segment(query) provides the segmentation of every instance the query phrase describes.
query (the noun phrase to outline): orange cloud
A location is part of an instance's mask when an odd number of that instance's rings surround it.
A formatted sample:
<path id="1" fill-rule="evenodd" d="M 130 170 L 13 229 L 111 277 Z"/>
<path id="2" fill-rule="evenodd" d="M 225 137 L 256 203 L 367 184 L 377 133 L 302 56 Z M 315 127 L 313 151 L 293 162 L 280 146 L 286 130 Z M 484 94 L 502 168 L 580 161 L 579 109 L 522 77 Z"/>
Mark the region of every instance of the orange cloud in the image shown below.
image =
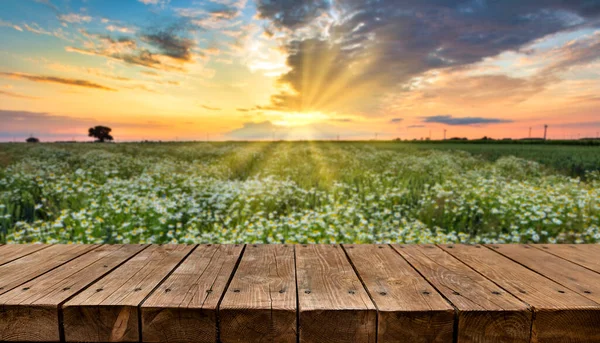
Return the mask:
<path id="1" fill-rule="evenodd" d="M 109 87 L 98 84 L 85 80 L 71 79 L 49 76 L 44 76 L 13 72 L 14 73 L 0 72 L 0 76 L 7 77 L 11 78 L 24 79 L 35 82 L 48 83 L 52 83 L 69 85 L 90 88 L 103 90 L 110 91 L 116 91 L 118 90 Z"/>

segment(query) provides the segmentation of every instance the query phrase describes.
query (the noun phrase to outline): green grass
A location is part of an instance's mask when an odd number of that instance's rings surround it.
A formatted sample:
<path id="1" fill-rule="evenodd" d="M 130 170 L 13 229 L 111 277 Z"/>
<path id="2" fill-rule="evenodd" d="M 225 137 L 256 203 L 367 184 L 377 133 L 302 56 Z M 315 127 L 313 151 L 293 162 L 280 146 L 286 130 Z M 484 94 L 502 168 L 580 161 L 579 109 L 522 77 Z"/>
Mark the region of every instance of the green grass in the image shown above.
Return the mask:
<path id="1" fill-rule="evenodd" d="M 77 242 L 88 243 L 187 242 L 226 243 L 259 242 L 322 243 L 341 242 L 595 242 L 599 241 L 600 199 L 600 147 L 546 144 L 385 142 L 225 142 L 219 143 L 35 144 L 0 144 L 0 242 Z"/>

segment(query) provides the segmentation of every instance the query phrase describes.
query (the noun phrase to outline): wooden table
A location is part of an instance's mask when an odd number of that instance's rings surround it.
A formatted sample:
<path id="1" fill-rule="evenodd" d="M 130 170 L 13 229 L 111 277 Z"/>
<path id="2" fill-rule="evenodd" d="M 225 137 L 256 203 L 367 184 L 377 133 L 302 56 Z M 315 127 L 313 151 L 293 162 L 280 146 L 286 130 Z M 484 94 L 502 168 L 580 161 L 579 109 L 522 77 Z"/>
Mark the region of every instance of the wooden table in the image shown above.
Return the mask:
<path id="1" fill-rule="evenodd" d="M 0 245 L 0 341 L 136 342 L 435 342 L 600 342 L 600 245 L 210 245 Z"/>

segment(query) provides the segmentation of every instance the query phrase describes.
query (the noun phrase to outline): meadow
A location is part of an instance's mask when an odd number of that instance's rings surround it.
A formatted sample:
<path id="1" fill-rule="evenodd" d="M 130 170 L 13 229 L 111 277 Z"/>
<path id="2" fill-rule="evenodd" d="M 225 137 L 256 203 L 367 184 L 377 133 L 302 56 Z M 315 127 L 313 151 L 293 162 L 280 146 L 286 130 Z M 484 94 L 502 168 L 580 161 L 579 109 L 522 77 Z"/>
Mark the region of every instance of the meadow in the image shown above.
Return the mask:
<path id="1" fill-rule="evenodd" d="M 0 243 L 44 242 L 49 243 L 256 243 L 439 243 L 460 242 L 485 243 L 524 242 L 575 243 L 600 242 L 600 147 L 545 144 L 482 144 L 379 142 L 211 142 L 207 143 L 35 144 L 0 144 Z"/>

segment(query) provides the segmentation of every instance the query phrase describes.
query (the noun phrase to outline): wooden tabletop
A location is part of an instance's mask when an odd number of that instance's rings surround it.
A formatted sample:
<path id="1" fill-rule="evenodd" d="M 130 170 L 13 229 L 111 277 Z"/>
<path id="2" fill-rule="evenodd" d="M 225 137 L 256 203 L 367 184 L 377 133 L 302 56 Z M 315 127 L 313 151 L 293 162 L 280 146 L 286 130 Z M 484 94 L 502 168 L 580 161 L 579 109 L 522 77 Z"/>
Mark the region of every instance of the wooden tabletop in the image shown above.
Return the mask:
<path id="1" fill-rule="evenodd" d="M 101 342 L 307 342 L 600 342 L 600 245 L 209 245 L 0 245 L 0 341 Z"/>

